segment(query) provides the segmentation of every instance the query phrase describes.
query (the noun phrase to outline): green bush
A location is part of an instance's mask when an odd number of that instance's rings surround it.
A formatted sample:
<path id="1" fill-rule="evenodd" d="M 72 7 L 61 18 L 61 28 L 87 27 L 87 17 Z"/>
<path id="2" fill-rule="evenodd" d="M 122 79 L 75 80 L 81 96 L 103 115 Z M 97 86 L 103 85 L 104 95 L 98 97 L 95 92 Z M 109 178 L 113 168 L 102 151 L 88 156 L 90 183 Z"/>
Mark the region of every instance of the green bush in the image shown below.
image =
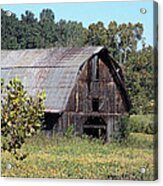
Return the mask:
<path id="1" fill-rule="evenodd" d="M 157 128 L 155 124 L 154 115 L 131 115 L 128 122 L 128 128 L 129 132 L 135 132 L 142 133 L 151 134 L 155 134 L 157 132 Z"/>
<path id="2" fill-rule="evenodd" d="M 114 130 L 113 135 L 113 140 L 118 141 L 116 142 L 121 142 L 128 137 L 129 134 L 128 127 L 129 116 L 127 115 L 125 116 L 121 116 L 116 123 L 117 129 L 118 130 Z"/>
<path id="3" fill-rule="evenodd" d="M 63 134 L 68 138 L 72 138 L 74 135 L 74 125 L 73 124 L 69 126 L 68 127 L 65 133 Z"/>
<path id="4" fill-rule="evenodd" d="M 44 109 L 45 92 L 40 93 L 39 92 L 35 98 L 33 98 L 27 94 L 27 91 L 25 91 L 20 79 L 16 78 L 15 78 L 11 80 L 10 80 L 7 85 L 4 84 L 4 80 L 2 78 L 1 83 L 1 92 L 2 96 L 1 103 L 1 123 L 2 145 L 2 150 L 8 151 L 12 153 L 17 157 L 18 153 L 17 150 L 20 149 L 26 138 L 31 136 L 35 134 L 41 127 L 44 114 Z"/>

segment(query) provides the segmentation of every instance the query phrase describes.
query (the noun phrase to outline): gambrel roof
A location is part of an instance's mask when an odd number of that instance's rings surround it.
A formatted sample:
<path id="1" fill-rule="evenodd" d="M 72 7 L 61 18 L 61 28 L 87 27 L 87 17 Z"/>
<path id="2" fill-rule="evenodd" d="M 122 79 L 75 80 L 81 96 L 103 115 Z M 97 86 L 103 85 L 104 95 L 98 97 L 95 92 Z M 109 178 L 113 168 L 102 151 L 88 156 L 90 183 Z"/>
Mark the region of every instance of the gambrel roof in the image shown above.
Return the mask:
<path id="1" fill-rule="evenodd" d="M 65 110 L 66 106 L 72 90 L 76 82 L 79 71 L 85 63 L 95 55 L 98 55 L 106 64 L 111 70 L 112 75 L 115 76 L 115 80 L 118 85 L 124 96 L 124 100 L 129 111 L 130 104 L 124 84 L 124 79 L 121 70 L 120 66 L 110 57 L 106 48 L 100 47 L 85 47 L 81 48 L 63 48 L 41 49 L 15 50 L 7 50 L 1 51 L 1 74 L 2 78 L 4 78 L 6 82 L 12 78 L 17 76 L 21 79 L 23 84 L 29 93 L 33 96 L 40 90 L 45 90 L 47 95 L 46 101 L 45 103 L 46 107 L 46 111 L 57 112 L 61 112 Z"/>

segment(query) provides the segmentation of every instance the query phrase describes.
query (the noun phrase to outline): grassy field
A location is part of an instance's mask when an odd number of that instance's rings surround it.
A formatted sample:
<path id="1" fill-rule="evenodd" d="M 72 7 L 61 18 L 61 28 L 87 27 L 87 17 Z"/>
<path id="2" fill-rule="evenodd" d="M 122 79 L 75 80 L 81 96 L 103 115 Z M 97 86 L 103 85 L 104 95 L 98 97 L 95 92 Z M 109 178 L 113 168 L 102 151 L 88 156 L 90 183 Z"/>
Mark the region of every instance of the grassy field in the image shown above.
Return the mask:
<path id="1" fill-rule="evenodd" d="M 65 137 L 61 137 L 55 136 L 50 139 L 46 138 L 41 134 L 32 138 L 25 143 L 21 151 L 28 154 L 25 160 L 17 160 L 8 153 L 2 153 L 2 176 L 17 177 L 39 177 L 62 178 L 94 179 L 122 179 L 145 180 L 154 180 L 153 137 L 153 135 L 150 135 L 138 133 L 131 133 L 126 141 L 122 143 L 118 143 L 104 144 L 99 140 L 95 139 L 91 140 L 87 138 L 81 139 L 80 137 L 76 137 L 69 139 Z M 12 166 L 12 168 L 8 170 L 6 167 L 9 162 Z M 146 169 L 146 172 L 143 174 L 140 172 L 142 167 Z"/>

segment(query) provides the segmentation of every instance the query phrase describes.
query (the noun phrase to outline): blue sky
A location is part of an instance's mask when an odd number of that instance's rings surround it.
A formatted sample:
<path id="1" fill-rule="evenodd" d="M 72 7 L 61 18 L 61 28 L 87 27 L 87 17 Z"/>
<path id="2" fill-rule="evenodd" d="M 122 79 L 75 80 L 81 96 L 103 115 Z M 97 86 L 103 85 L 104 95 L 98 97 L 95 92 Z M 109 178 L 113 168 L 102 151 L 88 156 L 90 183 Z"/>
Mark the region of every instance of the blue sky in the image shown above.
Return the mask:
<path id="1" fill-rule="evenodd" d="M 18 17 L 19 19 L 21 14 L 28 10 L 32 11 L 36 16 L 38 19 L 40 13 L 44 8 L 48 8 L 52 9 L 55 14 L 55 20 L 57 21 L 61 19 L 76 21 L 81 22 L 84 24 L 82 25 L 86 27 L 91 23 L 97 23 L 95 22 L 100 21 L 104 22 L 105 26 L 107 26 L 109 22 L 114 20 L 118 23 L 126 23 L 130 22 L 135 23 L 139 22 L 143 24 L 144 26 L 144 36 L 146 39 L 146 43 L 152 45 L 153 45 L 153 1 L 150 0 L 146 1 L 148 0 L 144 1 L 120 2 L 107 2 L 85 3 L 64 3 L 42 4 L 30 4 L 2 5 L 1 7 L 5 10 L 9 10 L 15 13 Z M 147 10 L 146 14 L 139 13 L 141 8 L 145 8 Z"/>

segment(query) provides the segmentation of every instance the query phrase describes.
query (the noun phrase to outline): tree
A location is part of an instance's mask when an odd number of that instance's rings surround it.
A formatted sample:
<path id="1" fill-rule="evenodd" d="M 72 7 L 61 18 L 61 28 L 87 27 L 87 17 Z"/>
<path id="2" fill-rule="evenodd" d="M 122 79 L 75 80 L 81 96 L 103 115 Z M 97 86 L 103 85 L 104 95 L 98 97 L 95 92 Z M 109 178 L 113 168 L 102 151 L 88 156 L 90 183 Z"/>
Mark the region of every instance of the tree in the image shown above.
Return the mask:
<path id="1" fill-rule="evenodd" d="M 109 51 L 111 55 L 117 59 L 118 59 L 119 53 L 122 51 L 118 51 L 117 53 L 119 39 L 118 32 L 118 26 L 116 22 L 115 21 L 111 21 L 108 26 L 108 36 L 107 41 L 108 39 L 107 44 L 107 46 Z M 121 64 L 121 59 L 119 60 L 120 62 Z"/>
<path id="2" fill-rule="evenodd" d="M 118 48 L 121 52 L 122 50 L 122 57 L 123 55 L 122 63 L 126 63 L 126 62 L 128 58 L 128 54 L 133 51 L 136 51 L 137 47 L 138 41 L 141 41 L 142 35 L 144 28 L 143 30 L 143 25 L 139 23 L 135 24 L 129 23 L 127 24 L 123 24 L 119 25 L 118 32 L 119 37 Z"/>
<path id="3" fill-rule="evenodd" d="M 89 45 L 98 46 L 98 45 L 102 45 L 106 46 L 108 41 L 107 42 L 108 37 L 107 39 L 108 34 L 106 28 L 104 26 L 103 22 L 100 21 L 95 24 L 95 23 L 89 25 L 88 30 L 88 36 L 87 41 Z"/>
<path id="4" fill-rule="evenodd" d="M 82 23 L 79 23 L 75 21 L 70 21 L 66 22 L 66 21 L 61 19 L 56 25 L 56 34 L 57 38 L 56 45 L 58 47 L 80 47 L 84 46 L 85 38 L 84 40 L 85 34 L 84 29 Z"/>
<path id="5" fill-rule="evenodd" d="M 130 23 L 126 24 L 125 23 L 118 25 L 117 24 L 114 20 L 113 22 L 110 22 L 108 26 L 108 46 L 109 50 L 115 59 L 116 58 L 119 62 L 124 64 L 128 60 L 128 56 L 132 51 L 136 51 L 138 42 L 141 41 L 143 32 L 143 25 L 139 23 L 135 24 Z"/>
<path id="6" fill-rule="evenodd" d="M 44 114 L 44 108 L 45 92 L 38 93 L 36 97 L 34 98 L 33 98 L 27 94 L 27 93 L 24 89 L 24 87 L 21 82 L 18 78 L 13 78 L 15 79 L 10 80 L 7 85 L 4 84 L 4 80 L 1 80 L 1 92 L 2 96 L 1 105 L 1 123 L 2 145 L 2 150 L 11 152 L 12 153 L 17 157 L 18 153 L 18 149 L 20 149 L 26 138 L 31 136 L 33 135 L 41 128 L 43 120 Z"/>
<path id="7" fill-rule="evenodd" d="M 60 46 L 65 47 L 67 46 L 66 41 L 67 43 L 67 32 L 66 34 L 67 30 L 67 27 L 66 29 L 67 25 L 66 20 L 61 19 L 57 24 L 56 22 L 56 33 L 57 39 L 56 46 L 58 47 L 62 47 Z"/>
<path id="8" fill-rule="evenodd" d="M 151 46 L 148 46 L 139 51 L 134 51 L 128 55 L 128 60 L 125 65 L 125 75 L 126 83 L 133 107 L 131 111 L 132 113 L 139 114 L 145 114 L 149 113 L 154 112 L 155 88 L 155 81 L 154 83 L 155 76 L 154 78 L 155 73 L 154 72 L 155 68 L 153 59 L 153 55 L 154 51 Z"/>
<path id="9" fill-rule="evenodd" d="M 21 20 L 26 23 L 29 24 L 36 23 L 37 21 L 37 20 L 34 15 L 34 13 L 32 13 L 32 12 L 27 10 L 27 11 L 24 12 L 26 13 L 21 15 Z"/>
<path id="10" fill-rule="evenodd" d="M 40 32 L 41 29 L 39 25 L 37 20 L 32 12 L 28 11 L 25 11 L 25 14 L 22 14 L 21 17 L 21 21 L 19 21 L 18 37 L 18 41 L 20 44 L 21 48 L 28 48 L 26 49 L 33 48 L 39 48 L 39 45 L 41 41 L 41 37 Z"/>
<path id="11" fill-rule="evenodd" d="M 18 19 L 14 13 L 11 14 L 11 16 L 8 16 L 6 12 L 2 8 L 1 11 L 1 26 L 2 24 L 1 29 L 1 45 L 2 49 L 18 49 L 19 47 L 19 45 L 17 40 L 18 32 L 17 34 L 18 22 L 19 24 Z"/>
<path id="12" fill-rule="evenodd" d="M 56 36 L 55 25 L 55 16 L 52 10 L 48 9 L 43 9 L 41 13 L 40 14 L 40 18 L 39 22 L 40 28 L 41 37 L 40 48 L 45 48 L 54 47 L 55 45 L 56 40 L 57 40 Z"/>

